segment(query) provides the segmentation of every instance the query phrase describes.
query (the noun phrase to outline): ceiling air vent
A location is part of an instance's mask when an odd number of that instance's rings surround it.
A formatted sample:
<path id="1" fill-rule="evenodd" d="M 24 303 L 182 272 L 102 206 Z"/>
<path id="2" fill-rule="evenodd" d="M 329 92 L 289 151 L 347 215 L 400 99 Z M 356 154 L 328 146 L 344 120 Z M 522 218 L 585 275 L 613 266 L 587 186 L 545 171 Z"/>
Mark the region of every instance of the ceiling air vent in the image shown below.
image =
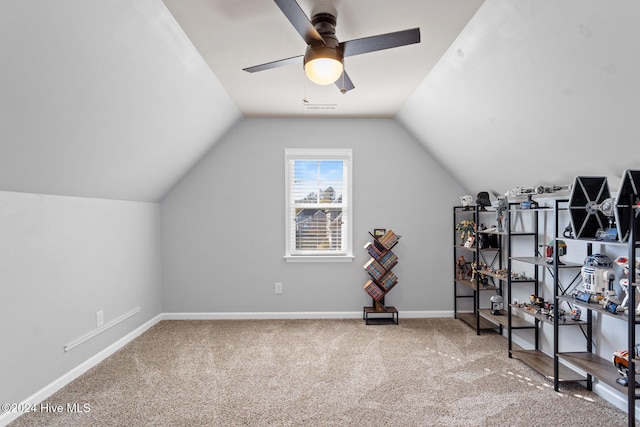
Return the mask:
<path id="1" fill-rule="evenodd" d="M 305 109 L 310 110 L 335 110 L 337 106 L 337 104 L 314 104 L 307 103 L 303 104 Z"/>

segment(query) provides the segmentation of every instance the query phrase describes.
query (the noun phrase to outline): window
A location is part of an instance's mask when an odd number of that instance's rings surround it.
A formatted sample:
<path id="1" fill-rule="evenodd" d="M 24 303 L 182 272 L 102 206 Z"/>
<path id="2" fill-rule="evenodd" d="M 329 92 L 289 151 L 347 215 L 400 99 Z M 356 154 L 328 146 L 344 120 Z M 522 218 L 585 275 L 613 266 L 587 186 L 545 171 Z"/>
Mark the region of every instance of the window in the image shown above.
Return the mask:
<path id="1" fill-rule="evenodd" d="M 286 171 L 286 227 L 285 258 L 289 261 L 349 261 L 353 260 L 351 232 L 351 169 L 352 149 L 285 149 Z"/>

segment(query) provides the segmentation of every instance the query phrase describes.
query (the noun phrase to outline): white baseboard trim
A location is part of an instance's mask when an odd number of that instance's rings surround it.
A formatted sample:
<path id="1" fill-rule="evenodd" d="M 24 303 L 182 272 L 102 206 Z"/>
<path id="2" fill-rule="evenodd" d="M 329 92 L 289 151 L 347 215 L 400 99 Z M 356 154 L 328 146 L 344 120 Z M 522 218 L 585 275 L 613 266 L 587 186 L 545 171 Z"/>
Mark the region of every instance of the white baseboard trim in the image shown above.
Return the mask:
<path id="1" fill-rule="evenodd" d="M 20 406 L 26 407 L 30 405 L 38 405 L 59 390 L 110 356 L 162 320 L 164 315 L 160 314 L 153 318 L 118 340 L 106 348 L 41 389 L 21 402 Z M 15 412 L 5 412 L 0 415 L 0 427 L 3 427 L 18 418 L 23 413 Z"/>
<path id="2" fill-rule="evenodd" d="M 407 311 L 399 310 L 400 317 L 403 318 L 454 318 L 454 311 Z"/>
<path id="3" fill-rule="evenodd" d="M 329 319 L 352 318 L 362 318 L 362 312 L 202 312 L 198 313 L 164 313 L 163 320 L 252 320 L 275 319 Z"/>
<path id="4" fill-rule="evenodd" d="M 600 382 L 596 382 L 593 386 L 593 391 L 598 395 L 619 409 L 628 414 L 628 410 L 626 396 L 624 396 L 619 392 Z M 636 420 L 640 420 L 640 408 L 637 403 L 635 411 L 636 415 Z"/>
<path id="5" fill-rule="evenodd" d="M 275 319 L 360 319 L 364 316 L 362 311 L 351 311 L 347 312 L 212 312 L 190 313 L 163 313 L 163 320 L 252 320 Z M 400 318 L 424 318 L 453 317 L 453 311 L 403 311 L 399 310 Z"/>

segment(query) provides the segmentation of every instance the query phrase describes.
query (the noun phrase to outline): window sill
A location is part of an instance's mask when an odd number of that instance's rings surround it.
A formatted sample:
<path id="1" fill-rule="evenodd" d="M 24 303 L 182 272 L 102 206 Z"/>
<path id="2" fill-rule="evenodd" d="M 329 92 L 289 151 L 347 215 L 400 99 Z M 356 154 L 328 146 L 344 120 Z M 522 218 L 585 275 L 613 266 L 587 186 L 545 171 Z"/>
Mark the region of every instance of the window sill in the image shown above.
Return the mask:
<path id="1" fill-rule="evenodd" d="M 352 255 L 330 256 L 311 256 L 299 255 L 295 256 L 289 255 L 285 255 L 284 258 L 286 262 L 352 262 L 356 258 Z"/>

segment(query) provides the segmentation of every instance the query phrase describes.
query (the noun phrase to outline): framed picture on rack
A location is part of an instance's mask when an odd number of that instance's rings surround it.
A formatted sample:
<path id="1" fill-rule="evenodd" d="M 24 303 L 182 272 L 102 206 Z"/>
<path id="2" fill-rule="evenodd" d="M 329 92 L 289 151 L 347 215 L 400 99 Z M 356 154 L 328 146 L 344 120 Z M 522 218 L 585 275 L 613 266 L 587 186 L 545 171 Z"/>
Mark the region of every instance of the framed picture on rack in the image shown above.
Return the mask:
<path id="1" fill-rule="evenodd" d="M 386 232 L 386 229 L 383 229 L 378 228 L 374 229 L 374 236 L 377 238 L 384 236 Z"/>

